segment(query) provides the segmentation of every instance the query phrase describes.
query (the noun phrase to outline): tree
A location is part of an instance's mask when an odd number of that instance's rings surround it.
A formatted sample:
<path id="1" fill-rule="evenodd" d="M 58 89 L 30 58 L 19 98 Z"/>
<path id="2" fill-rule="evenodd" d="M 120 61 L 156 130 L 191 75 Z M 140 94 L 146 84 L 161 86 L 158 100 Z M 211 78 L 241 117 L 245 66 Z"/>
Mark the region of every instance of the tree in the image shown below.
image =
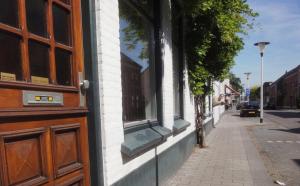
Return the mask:
<path id="1" fill-rule="evenodd" d="M 184 2 L 184 9 L 186 21 L 185 26 L 186 56 L 188 64 L 189 82 L 192 92 L 195 96 L 195 102 L 196 122 L 198 141 L 200 146 L 205 146 L 204 137 L 204 130 L 202 130 L 203 113 L 203 109 L 199 109 L 203 104 L 205 96 L 212 91 L 212 85 L 209 80 L 223 80 L 228 74 L 231 68 L 234 64 L 234 58 L 243 47 L 244 43 L 243 44 L 242 34 L 247 34 L 247 30 L 252 28 L 254 18 L 258 15 L 249 6 L 245 0 L 189 0 Z"/>
<path id="2" fill-rule="evenodd" d="M 250 100 L 254 100 L 253 101 L 261 99 L 260 98 L 260 87 L 258 86 L 253 86 L 252 88 L 251 86 L 250 93 Z"/>
<path id="3" fill-rule="evenodd" d="M 184 2 L 186 21 L 185 27 L 186 29 L 186 51 L 189 68 L 189 78 L 191 89 L 194 95 L 199 95 L 208 93 L 211 89 L 211 86 L 207 86 L 207 82 L 209 79 L 222 80 L 228 75 L 230 69 L 234 64 L 234 58 L 243 47 L 244 43 L 243 44 L 242 34 L 247 34 L 247 30 L 252 28 L 254 19 L 258 14 L 251 9 L 245 0 L 190 0 Z"/>
<path id="4" fill-rule="evenodd" d="M 229 77 L 230 83 L 233 89 L 234 89 L 239 92 L 242 92 L 243 90 L 243 89 L 240 78 L 236 77 L 236 75 L 232 73 L 229 73 Z"/>

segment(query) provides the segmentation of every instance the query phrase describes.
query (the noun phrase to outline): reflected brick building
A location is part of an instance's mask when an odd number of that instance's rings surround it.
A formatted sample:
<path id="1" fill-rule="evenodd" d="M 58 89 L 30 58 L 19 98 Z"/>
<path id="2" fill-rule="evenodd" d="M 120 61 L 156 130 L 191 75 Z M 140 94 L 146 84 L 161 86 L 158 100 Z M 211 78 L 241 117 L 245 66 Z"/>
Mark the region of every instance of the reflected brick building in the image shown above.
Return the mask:
<path id="1" fill-rule="evenodd" d="M 145 99 L 142 93 L 144 89 L 142 78 L 141 69 L 142 71 L 142 66 L 138 64 L 133 60 L 127 56 L 123 53 L 121 53 L 121 66 L 122 72 L 121 74 L 122 78 L 122 82 L 123 102 L 122 102 L 124 110 L 123 111 L 123 116 L 125 121 L 132 121 L 140 119 L 145 117 L 145 109 L 144 111 L 145 104 Z"/>

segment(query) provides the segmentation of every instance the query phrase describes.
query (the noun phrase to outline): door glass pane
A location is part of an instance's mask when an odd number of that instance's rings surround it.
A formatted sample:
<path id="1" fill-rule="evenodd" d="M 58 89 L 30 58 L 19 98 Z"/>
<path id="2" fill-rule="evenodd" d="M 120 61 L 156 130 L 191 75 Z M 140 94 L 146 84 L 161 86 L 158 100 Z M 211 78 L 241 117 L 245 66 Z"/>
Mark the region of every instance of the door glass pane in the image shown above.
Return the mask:
<path id="1" fill-rule="evenodd" d="M 29 41 L 29 56 L 30 66 L 31 80 L 33 83 L 48 84 L 49 82 L 49 47 L 33 41 Z"/>
<path id="2" fill-rule="evenodd" d="M 53 4 L 53 12 L 54 30 L 55 40 L 58 42 L 68 45 L 70 45 L 70 16 L 68 11 L 62 8 L 57 5 Z"/>
<path id="3" fill-rule="evenodd" d="M 22 80 L 22 74 L 21 59 L 20 44 L 20 40 L 18 37 L 2 32 L 0 32 L 0 79 L 3 80 L 13 81 L 18 80 Z"/>
<path id="4" fill-rule="evenodd" d="M 18 27 L 18 0 L 1 0 L 0 11 L 0 22 L 16 27 Z"/>
<path id="5" fill-rule="evenodd" d="M 123 122 L 129 122 L 150 119 L 156 119 L 156 105 L 155 82 L 155 69 L 154 62 L 155 64 L 154 56 L 153 25 L 143 18 L 139 13 L 122 1 L 119 1 L 120 13 L 120 34 L 121 56 L 121 68 L 122 82 Z"/>
<path id="6" fill-rule="evenodd" d="M 72 85 L 71 80 L 71 54 L 67 51 L 60 49 L 56 49 L 55 52 L 56 69 L 56 73 L 57 83 L 60 85 Z"/>
<path id="7" fill-rule="evenodd" d="M 29 31 L 35 34 L 43 36 L 46 36 L 47 31 L 45 30 L 47 29 L 46 24 L 46 1 L 44 0 L 27 0 L 26 3 L 26 10 L 27 24 Z"/>

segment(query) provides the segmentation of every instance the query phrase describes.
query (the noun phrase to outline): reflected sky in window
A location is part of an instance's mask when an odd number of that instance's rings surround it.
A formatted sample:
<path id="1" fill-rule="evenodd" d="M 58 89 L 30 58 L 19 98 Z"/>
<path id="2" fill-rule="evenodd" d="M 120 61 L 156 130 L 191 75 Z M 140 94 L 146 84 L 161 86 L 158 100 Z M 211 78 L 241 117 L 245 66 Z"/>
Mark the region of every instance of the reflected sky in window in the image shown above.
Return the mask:
<path id="1" fill-rule="evenodd" d="M 143 40 L 139 38 L 135 36 L 131 36 L 136 38 L 135 38 L 131 40 L 125 37 L 131 37 L 130 35 L 135 35 L 136 31 L 127 31 L 130 26 L 128 22 L 124 19 L 120 17 L 120 40 L 123 41 L 119 44 L 121 44 L 121 52 L 130 58 L 136 63 L 142 67 L 141 71 L 143 71 L 149 67 L 149 52 L 145 52 L 145 50 L 148 50 L 148 42 Z M 146 55 L 143 54 L 147 53 L 146 54 Z"/>

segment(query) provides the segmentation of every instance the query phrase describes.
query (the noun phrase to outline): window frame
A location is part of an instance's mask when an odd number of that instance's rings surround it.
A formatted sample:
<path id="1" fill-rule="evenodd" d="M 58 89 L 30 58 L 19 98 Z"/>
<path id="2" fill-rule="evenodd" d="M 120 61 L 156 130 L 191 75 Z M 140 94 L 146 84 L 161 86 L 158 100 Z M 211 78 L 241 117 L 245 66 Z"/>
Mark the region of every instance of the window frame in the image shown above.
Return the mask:
<path id="1" fill-rule="evenodd" d="M 131 0 L 119 0 L 119 2 L 121 1 L 139 13 L 140 16 L 150 24 L 152 24 L 153 30 L 152 39 L 153 37 L 153 60 L 151 64 L 153 66 L 154 70 L 155 71 L 151 80 L 153 80 L 155 84 L 154 86 L 155 90 L 154 91 L 155 93 L 156 117 L 151 119 L 147 119 L 125 122 L 123 119 L 123 126 L 125 131 L 139 130 L 140 127 L 145 127 L 157 125 L 161 119 L 161 111 L 160 106 L 161 108 L 160 95 L 160 90 L 157 83 L 160 83 L 161 76 L 158 70 L 159 67 L 161 63 L 160 60 L 161 56 L 160 52 L 160 34 L 159 36 L 160 28 L 160 9 L 159 0 L 153 0 L 152 8 L 153 14 L 153 16 L 149 15 L 144 9 L 133 1 Z M 123 117 L 123 111 L 122 113 L 122 119 Z M 122 105 L 122 109 L 124 109 L 123 107 Z M 122 101 L 123 103 L 123 98 Z"/>
<path id="2" fill-rule="evenodd" d="M 14 27 L 4 23 L 0 22 L 0 32 L 8 33 L 20 38 L 21 62 L 20 60 L 22 71 L 22 81 L 6 81 L 0 80 L 0 86 L 3 87 L 42 90 L 50 90 L 70 92 L 79 92 L 78 77 L 78 73 L 81 68 L 79 62 L 82 62 L 83 58 L 82 52 L 82 43 L 81 38 L 74 37 L 82 35 L 82 29 L 77 20 L 81 18 L 81 12 L 79 4 L 79 0 L 72 1 L 68 4 L 65 3 L 59 0 L 44 0 L 46 5 L 44 11 L 46 19 L 46 33 L 44 37 L 30 32 L 27 26 L 26 7 L 26 2 L 22 0 L 17 0 L 18 14 L 18 26 Z M 49 84 L 39 84 L 31 82 L 29 54 L 29 40 L 49 47 Z M 70 30 L 70 46 L 57 42 L 54 37 L 53 8 L 53 4 L 69 12 Z M 70 71 L 71 85 L 61 85 L 57 84 L 56 78 L 55 55 L 55 49 L 61 49 L 71 54 L 70 63 L 71 68 Z"/>
<path id="3" fill-rule="evenodd" d="M 174 113 L 174 120 L 184 119 L 184 66 L 185 62 L 184 51 L 184 14 L 182 10 L 183 8 L 180 0 L 172 0 L 171 3 L 171 11 L 172 19 L 171 17 L 172 29 L 172 36 L 173 34 L 173 26 L 175 21 L 174 19 L 174 15 L 177 15 L 177 19 L 179 19 L 179 23 L 178 32 L 178 52 L 177 56 L 178 58 L 178 73 L 179 93 L 179 115 L 176 115 L 176 113 Z M 172 49 L 172 56 L 173 64 L 174 62 L 174 53 Z M 178 9 L 177 10 L 179 12 L 174 12 L 175 11 L 175 5 Z M 174 44 L 173 43 L 173 35 L 172 37 L 172 47 L 173 49 Z M 174 90 L 174 85 L 173 87 L 173 92 Z M 176 105 L 174 103 L 174 108 Z M 175 100 L 172 102 L 175 103 Z M 179 14 L 176 13 L 180 12 L 179 13 Z M 173 82 L 174 84 L 174 79 Z"/>

